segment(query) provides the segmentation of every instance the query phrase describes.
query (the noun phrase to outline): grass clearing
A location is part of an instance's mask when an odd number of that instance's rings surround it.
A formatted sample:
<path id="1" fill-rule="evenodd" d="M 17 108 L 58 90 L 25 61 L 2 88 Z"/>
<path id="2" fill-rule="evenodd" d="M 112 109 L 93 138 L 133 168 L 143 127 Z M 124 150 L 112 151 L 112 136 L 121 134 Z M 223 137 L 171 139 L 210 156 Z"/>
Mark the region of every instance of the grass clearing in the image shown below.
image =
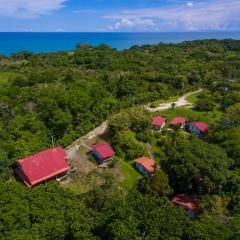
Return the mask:
<path id="1" fill-rule="evenodd" d="M 160 116 L 163 116 L 167 118 L 167 123 L 165 128 L 164 126 L 164 129 L 168 129 L 169 123 L 176 117 L 183 117 L 189 120 L 190 121 L 202 121 L 207 123 L 210 127 L 213 126 L 220 121 L 223 113 L 216 108 L 213 111 L 205 112 L 198 111 L 194 109 L 188 108 L 179 107 L 172 110 L 171 109 L 158 112 Z M 161 160 L 165 158 L 161 151 L 161 145 L 160 147 L 158 143 L 159 135 L 160 134 L 162 133 L 156 133 L 151 135 L 150 141 L 152 148 L 152 153 L 154 157 L 155 160 L 161 164 Z M 184 130 L 183 131 L 182 129 L 183 133 L 189 134 Z M 171 131 L 175 131 L 173 130 L 168 130 Z"/>
<path id="2" fill-rule="evenodd" d="M 132 188 L 140 176 L 140 174 L 135 170 L 131 164 L 132 163 L 125 162 L 125 161 L 121 159 L 119 162 L 120 167 L 121 171 L 122 174 L 124 179 L 120 183 L 120 184 L 124 189 L 129 190 Z"/>
<path id="3" fill-rule="evenodd" d="M 6 73 L 0 73 L 0 86 L 3 85 L 7 84 L 11 76 L 15 75 L 14 74 Z"/>
<path id="4" fill-rule="evenodd" d="M 0 85 L 2 85 L 6 84 L 14 78 L 18 76 L 21 76 L 21 74 L 14 73 L 10 72 L 0 72 Z"/>
<path id="5" fill-rule="evenodd" d="M 150 140 L 151 147 L 151 151 L 153 155 L 155 160 L 157 160 L 156 157 L 159 153 L 160 152 L 159 147 L 160 146 L 157 146 L 158 137 L 154 136 L 152 136 Z"/>
<path id="6" fill-rule="evenodd" d="M 80 172 L 82 173 L 77 172 L 71 173 L 68 179 L 68 181 L 62 183 L 62 186 L 71 190 L 76 194 L 80 194 L 85 193 L 89 191 L 97 186 L 100 186 L 106 182 L 109 181 L 109 177 L 113 178 L 114 180 L 115 176 L 115 172 L 113 168 L 101 169 L 97 168 L 88 173 Z"/>
<path id="7" fill-rule="evenodd" d="M 195 103 L 197 102 L 199 98 L 198 98 L 201 92 L 199 92 L 194 94 L 193 94 L 186 98 L 187 101 L 193 104 L 197 104 Z"/>
<path id="8" fill-rule="evenodd" d="M 88 191 L 88 188 L 85 187 L 84 189 L 84 185 L 80 182 L 79 181 L 77 182 L 71 182 L 65 185 L 62 185 L 62 186 L 67 188 L 71 190 L 73 192 L 78 195 L 79 194 L 80 194 L 84 193 Z"/>
<path id="9" fill-rule="evenodd" d="M 74 166 L 75 170 L 73 173 L 71 173 L 67 180 L 62 182 L 62 186 L 70 189 L 76 194 L 80 194 L 88 192 L 96 186 L 99 186 L 105 182 L 109 180 L 110 175 L 123 189 L 128 190 L 132 188 L 136 182 L 140 175 L 131 165 L 131 163 L 126 162 L 120 158 L 119 165 L 114 168 L 99 168 L 96 160 L 92 155 L 88 153 L 90 151 L 83 144 L 78 148 L 76 160 L 73 160 L 72 166 Z M 105 134 L 100 136 L 96 136 L 84 142 L 86 146 L 90 146 L 95 143 L 110 142 L 109 135 L 107 131 Z"/>
<path id="10" fill-rule="evenodd" d="M 122 188 L 128 191 L 132 188 L 137 181 L 141 175 L 135 170 L 131 164 L 132 163 L 125 162 L 124 160 L 120 159 L 118 163 L 119 167 L 116 168 L 118 169 L 111 168 L 101 169 L 97 168 L 88 173 L 80 172 L 75 172 L 71 174 L 68 178 L 68 181 L 64 182 L 63 180 L 62 185 L 62 186 L 69 189 L 75 193 L 76 194 L 80 194 L 88 192 L 96 186 L 100 186 L 101 185 L 105 182 L 109 180 L 109 176 L 110 176 L 117 181 Z M 121 176 L 116 176 L 119 175 Z"/>
<path id="11" fill-rule="evenodd" d="M 152 106 L 157 107 L 161 104 L 166 103 L 174 102 L 178 100 L 180 96 L 178 95 L 176 96 L 172 96 L 166 99 L 160 99 L 155 101 L 151 103 Z"/>
<path id="12" fill-rule="evenodd" d="M 219 121 L 221 121 L 220 120 L 222 116 L 222 112 L 217 109 L 212 110 L 214 111 L 207 112 L 203 112 L 197 111 L 193 109 L 187 108 L 177 108 L 173 110 L 169 110 L 161 111 L 161 115 L 167 117 L 168 121 L 171 121 L 173 118 L 178 117 L 184 117 L 187 119 L 191 121 L 201 121 L 205 122 L 209 124 L 213 124 Z"/>

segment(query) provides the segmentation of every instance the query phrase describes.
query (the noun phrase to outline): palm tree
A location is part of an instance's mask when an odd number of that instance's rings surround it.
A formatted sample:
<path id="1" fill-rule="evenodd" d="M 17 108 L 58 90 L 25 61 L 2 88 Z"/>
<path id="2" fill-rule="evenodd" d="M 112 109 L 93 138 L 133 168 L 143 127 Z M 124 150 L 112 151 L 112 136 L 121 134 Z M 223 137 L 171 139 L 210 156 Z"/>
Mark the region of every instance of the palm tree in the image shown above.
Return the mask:
<path id="1" fill-rule="evenodd" d="M 176 104 L 177 103 L 173 102 L 172 101 L 171 106 L 172 112 L 176 106 Z"/>

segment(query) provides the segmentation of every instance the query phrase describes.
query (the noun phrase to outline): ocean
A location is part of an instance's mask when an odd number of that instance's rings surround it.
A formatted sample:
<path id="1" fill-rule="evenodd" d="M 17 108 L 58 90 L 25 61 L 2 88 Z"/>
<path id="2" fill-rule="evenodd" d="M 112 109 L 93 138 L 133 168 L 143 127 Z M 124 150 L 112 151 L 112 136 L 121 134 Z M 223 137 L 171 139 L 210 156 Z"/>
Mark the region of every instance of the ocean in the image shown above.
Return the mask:
<path id="1" fill-rule="evenodd" d="M 89 44 L 95 46 L 102 44 L 106 44 L 119 50 L 127 49 L 134 45 L 155 44 L 162 42 L 167 43 L 176 43 L 188 40 L 209 39 L 224 39 L 229 38 L 236 39 L 240 39 L 240 32 L 198 32 L 164 33 L 22 33 L 0 33 L 0 55 L 10 55 L 13 53 L 26 50 L 37 53 L 42 52 L 52 52 L 65 50 L 70 51 L 75 49 L 76 44 L 81 43 Z"/>

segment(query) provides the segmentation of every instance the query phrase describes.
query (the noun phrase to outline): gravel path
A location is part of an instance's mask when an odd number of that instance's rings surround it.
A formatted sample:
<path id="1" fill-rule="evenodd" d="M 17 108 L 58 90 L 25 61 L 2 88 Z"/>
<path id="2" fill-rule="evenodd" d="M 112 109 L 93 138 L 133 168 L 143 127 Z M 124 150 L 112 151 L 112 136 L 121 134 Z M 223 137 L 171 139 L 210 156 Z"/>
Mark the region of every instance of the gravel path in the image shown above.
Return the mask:
<path id="1" fill-rule="evenodd" d="M 95 137 L 103 134 L 107 129 L 108 125 L 107 121 L 105 121 L 99 126 L 91 131 L 85 135 L 78 139 L 68 147 L 67 147 L 66 151 L 68 156 L 68 158 L 73 159 L 76 157 L 78 148 L 82 145 L 85 146 L 85 142 L 86 142 L 91 139 Z"/>
<path id="2" fill-rule="evenodd" d="M 186 107 L 190 108 L 194 106 L 189 102 L 185 99 L 192 95 L 196 94 L 202 91 L 202 89 L 199 89 L 199 90 L 192 92 L 186 94 L 182 96 L 175 102 L 173 103 L 175 103 L 175 107 Z M 172 105 L 172 102 L 168 103 L 165 103 L 161 104 L 157 107 L 156 108 L 152 108 L 148 105 L 149 106 L 145 106 L 146 109 L 152 112 L 163 110 L 171 109 Z"/>

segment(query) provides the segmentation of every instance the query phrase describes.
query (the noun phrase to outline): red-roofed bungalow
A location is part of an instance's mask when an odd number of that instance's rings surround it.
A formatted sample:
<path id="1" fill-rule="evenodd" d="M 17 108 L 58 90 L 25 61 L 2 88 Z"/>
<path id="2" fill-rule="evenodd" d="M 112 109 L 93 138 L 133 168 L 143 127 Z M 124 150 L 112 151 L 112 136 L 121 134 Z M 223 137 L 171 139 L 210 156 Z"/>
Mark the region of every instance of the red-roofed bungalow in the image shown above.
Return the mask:
<path id="1" fill-rule="evenodd" d="M 141 157 L 137 159 L 134 162 L 136 167 L 141 173 L 145 174 L 150 173 L 150 174 L 154 172 L 154 166 L 156 163 L 154 160 L 146 157 Z M 160 168 L 159 164 L 158 167 Z"/>
<path id="2" fill-rule="evenodd" d="M 162 126 L 163 128 L 166 122 L 166 118 L 157 116 L 158 117 L 154 117 L 152 120 L 152 124 L 154 128 L 154 129 L 158 130 L 162 128 Z"/>
<path id="3" fill-rule="evenodd" d="M 198 210 L 198 202 L 195 195 L 184 194 L 180 194 L 173 197 L 172 202 L 177 206 L 182 209 L 187 213 L 189 217 L 194 218 L 197 216 Z"/>
<path id="4" fill-rule="evenodd" d="M 206 123 L 202 122 L 196 122 L 198 121 L 194 122 L 193 122 L 189 124 L 189 131 L 200 136 L 205 136 L 207 132 L 208 128 L 208 125 Z"/>
<path id="5" fill-rule="evenodd" d="M 186 119 L 182 117 L 177 117 L 175 118 L 170 122 L 170 126 L 173 127 L 178 125 L 181 126 L 182 129 L 185 125 L 186 121 Z"/>
<path id="6" fill-rule="evenodd" d="M 16 174 L 20 180 L 24 182 L 28 187 L 31 187 L 42 182 L 64 176 L 70 168 L 70 167 L 67 161 L 67 156 L 63 148 L 59 147 L 56 148 L 52 148 L 30 156 L 17 161 L 17 167 L 15 170 Z"/>
<path id="7" fill-rule="evenodd" d="M 115 153 L 111 146 L 109 144 L 103 143 L 99 143 L 101 144 L 96 144 L 91 146 L 92 148 L 92 153 L 97 159 L 100 164 L 101 164 L 105 161 L 110 159 L 111 158 L 115 155 Z"/>

